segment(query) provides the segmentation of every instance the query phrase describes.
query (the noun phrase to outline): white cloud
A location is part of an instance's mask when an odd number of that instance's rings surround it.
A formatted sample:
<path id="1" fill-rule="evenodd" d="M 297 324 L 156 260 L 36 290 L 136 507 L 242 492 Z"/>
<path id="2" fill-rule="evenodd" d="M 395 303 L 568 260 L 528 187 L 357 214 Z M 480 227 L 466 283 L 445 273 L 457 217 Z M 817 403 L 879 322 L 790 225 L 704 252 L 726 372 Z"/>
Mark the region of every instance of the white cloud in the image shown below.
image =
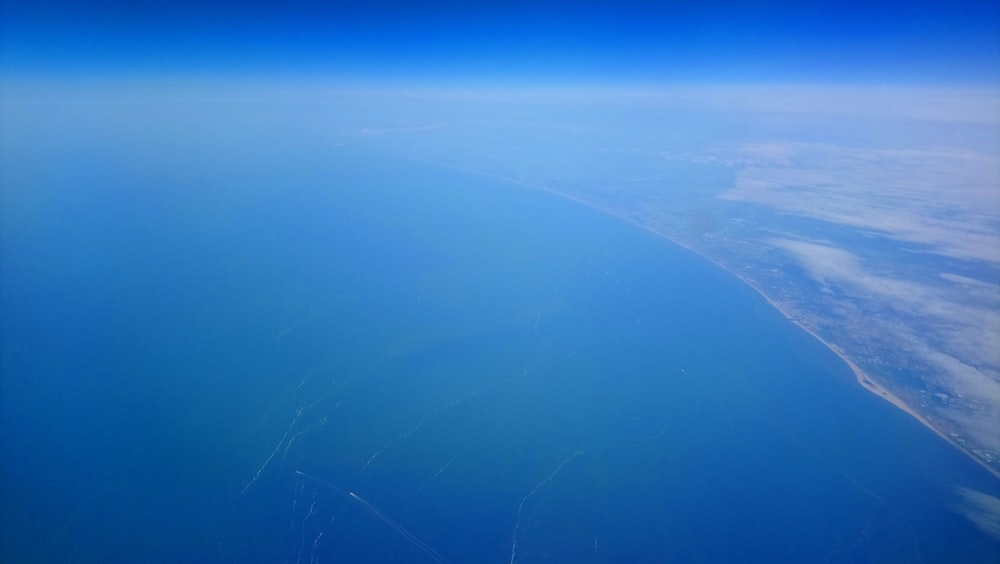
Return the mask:
<path id="1" fill-rule="evenodd" d="M 825 286 L 835 286 L 863 309 L 873 310 L 877 306 L 890 308 L 897 314 L 885 319 L 873 317 L 864 322 L 875 328 L 936 376 L 938 383 L 959 399 L 958 403 L 942 408 L 939 414 L 958 426 L 979 445 L 1000 453 L 1000 435 L 997 430 L 1000 419 L 1000 349 L 1000 310 L 966 305 L 959 299 L 965 286 L 978 282 L 977 288 L 994 285 L 955 275 L 943 277 L 939 286 L 873 272 L 855 253 L 826 244 L 798 240 L 774 238 L 767 243 L 792 254 L 814 280 Z"/>
<path id="2" fill-rule="evenodd" d="M 771 239 L 768 243 L 792 253 L 803 265 L 812 277 L 822 283 L 848 284 L 865 293 L 894 301 L 904 301 L 908 304 L 927 304 L 930 300 L 932 291 L 923 285 L 903 280 L 872 274 L 863 267 L 859 258 L 849 251 L 831 246 L 797 240 L 781 239 Z"/>
<path id="3" fill-rule="evenodd" d="M 871 232 L 902 242 L 925 246 L 934 253 L 955 258 L 979 260 L 1000 264 L 1000 156 L 964 150 L 895 150 L 861 149 L 815 144 L 768 143 L 743 146 L 738 152 L 736 181 L 734 187 L 720 195 L 722 199 L 766 205 L 784 213 L 816 219 L 839 225 Z"/>
<path id="4" fill-rule="evenodd" d="M 1000 541 L 1000 499 L 978 491 L 966 488 L 959 487 L 955 489 L 961 501 L 953 508 L 960 514 L 967 518 L 982 531 Z"/>

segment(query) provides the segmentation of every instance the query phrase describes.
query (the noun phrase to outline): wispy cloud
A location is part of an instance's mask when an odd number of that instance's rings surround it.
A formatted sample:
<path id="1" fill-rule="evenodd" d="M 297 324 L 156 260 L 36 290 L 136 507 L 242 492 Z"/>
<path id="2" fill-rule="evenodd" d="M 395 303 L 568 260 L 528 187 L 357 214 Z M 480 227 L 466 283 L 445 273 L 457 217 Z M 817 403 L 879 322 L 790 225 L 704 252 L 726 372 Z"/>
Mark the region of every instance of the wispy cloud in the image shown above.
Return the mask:
<path id="1" fill-rule="evenodd" d="M 1000 263 L 1000 156 L 965 150 L 905 150 L 863 149 L 811 144 L 771 143 L 744 146 L 738 153 L 736 186 L 719 196 L 724 199 L 765 205 L 783 212 L 868 231 L 902 242 L 914 244 L 944 256 Z"/>
<path id="2" fill-rule="evenodd" d="M 996 435 L 996 422 L 1000 420 L 1000 353 L 994 345 L 1000 341 L 1000 309 L 967 304 L 965 289 L 971 279 L 946 272 L 938 276 L 939 284 L 925 283 L 881 273 L 850 251 L 827 244 L 802 240 L 773 238 L 766 242 L 792 255 L 822 288 L 837 290 L 832 302 L 849 300 L 862 311 L 890 311 L 890 315 L 870 315 L 863 321 L 872 329 L 877 331 L 937 377 L 932 389 L 942 390 L 947 399 L 936 409 L 937 414 L 994 452 L 1000 452 L 1000 435 Z M 976 289 L 993 286 L 988 282 L 972 281 Z"/>
<path id="3" fill-rule="evenodd" d="M 953 506 L 955 511 L 967 518 L 981 530 L 996 539 L 1000 541 L 1000 499 L 984 493 L 963 487 L 959 487 L 954 489 L 959 497 L 959 502 Z"/>

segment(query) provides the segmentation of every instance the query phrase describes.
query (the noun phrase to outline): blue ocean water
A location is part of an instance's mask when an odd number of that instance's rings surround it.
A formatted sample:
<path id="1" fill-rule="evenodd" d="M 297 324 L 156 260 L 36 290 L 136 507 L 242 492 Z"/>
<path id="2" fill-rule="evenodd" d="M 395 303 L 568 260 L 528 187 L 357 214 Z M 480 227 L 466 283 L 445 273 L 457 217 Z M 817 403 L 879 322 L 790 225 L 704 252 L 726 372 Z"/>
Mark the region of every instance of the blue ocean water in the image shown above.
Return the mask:
<path id="1" fill-rule="evenodd" d="M 248 139 L 238 131 L 201 137 L 125 124 L 95 135 L 95 116 L 42 136 L 31 119 L 8 127 L 3 144 L 2 383 L 2 560 L 6 562 L 429 562 L 995 562 L 1000 545 L 959 514 L 957 486 L 1000 496 L 998 481 L 910 417 L 861 389 L 843 362 L 740 282 L 702 258 L 603 213 L 513 184 L 399 159 L 373 148 L 340 147 L 311 138 Z"/>

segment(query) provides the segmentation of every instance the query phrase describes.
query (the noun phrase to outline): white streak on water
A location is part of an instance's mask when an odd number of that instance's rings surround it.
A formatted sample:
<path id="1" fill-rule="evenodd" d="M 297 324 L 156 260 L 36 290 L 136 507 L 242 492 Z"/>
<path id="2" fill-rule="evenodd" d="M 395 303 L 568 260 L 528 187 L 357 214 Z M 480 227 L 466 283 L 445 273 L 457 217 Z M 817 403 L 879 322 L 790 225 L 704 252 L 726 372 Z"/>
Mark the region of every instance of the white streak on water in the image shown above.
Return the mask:
<path id="1" fill-rule="evenodd" d="M 394 446 L 400 442 L 408 438 L 415 433 L 429 420 L 443 413 L 448 411 L 473 398 L 489 391 L 503 383 L 509 382 L 514 380 L 498 380 L 481 389 L 470 392 L 422 417 L 413 427 L 401 434 L 388 441 L 384 446 L 380 448 L 368 459 L 359 472 L 359 474 L 363 474 L 380 455 L 386 450 Z"/>
<path id="2" fill-rule="evenodd" d="M 453 457 L 441 467 L 422 485 L 418 488 L 404 508 L 405 509 L 417 499 L 421 493 L 445 471 L 454 461 L 456 457 Z"/>
<path id="3" fill-rule="evenodd" d="M 287 443 L 284 449 L 280 465 L 280 469 L 284 470 L 286 461 L 289 453 L 296 440 L 306 434 L 317 430 L 323 427 L 328 422 L 329 416 L 324 416 L 318 424 L 311 426 L 296 433 Z M 340 404 L 338 403 L 334 408 L 334 412 Z"/>
<path id="4" fill-rule="evenodd" d="M 445 562 L 444 558 L 430 547 L 394 520 L 366 500 L 353 492 L 347 492 L 352 499 L 398 532 L 402 536 L 437 562 L 441 563 Z"/>
<path id="5" fill-rule="evenodd" d="M 585 451 L 577 451 L 565 459 L 544 479 L 535 486 L 521 501 L 519 505 L 512 537 L 511 555 L 510 562 L 512 564 L 516 561 L 519 536 L 522 520 L 522 514 L 526 503 L 557 476 L 567 464 L 574 460 L 581 455 L 585 454 Z M 534 513 L 533 511 L 528 517 L 529 522 Z"/>
<path id="6" fill-rule="evenodd" d="M 303 413 L 303 409 L 299 408 L 297 411 L 295 416 L 283 436 L 269 456 L 265 459 L 264 463 L 260 466 L 255 474 L 244 487 L 241 493 L 241 496 L 245 494 L 250 487 L 259 479 L 263 471 L 274 457 L 279 451 L 283 445 Z"/>

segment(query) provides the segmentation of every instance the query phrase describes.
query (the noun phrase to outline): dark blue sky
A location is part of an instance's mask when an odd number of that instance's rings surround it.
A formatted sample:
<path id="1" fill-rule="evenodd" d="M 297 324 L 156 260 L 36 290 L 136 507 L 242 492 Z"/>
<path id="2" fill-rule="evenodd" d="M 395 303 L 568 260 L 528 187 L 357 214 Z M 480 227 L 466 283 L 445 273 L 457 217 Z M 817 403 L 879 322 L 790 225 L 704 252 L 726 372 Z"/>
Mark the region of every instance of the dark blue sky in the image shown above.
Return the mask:
<path id="1" fill-rule="evenodd" d="M 688 3 L 617 1 L 467 3 L 463 2 L 396 2 L 389 0 L 326 3 L 301 0 L 267 3 L 173 1 L 152 3 L 117 0 L 6 0 L 2 5 L 2 66 L 7 73 L 144 74 L 175 73 L 237 74 L 280 73 L 332 76 L 356 80 L 438 80 L 618 82 L 932 82 L 967 83 L 1000 82 L 1000 1 L 919 1 L 909 3 L 756 1 L 729 3 Z"/>

